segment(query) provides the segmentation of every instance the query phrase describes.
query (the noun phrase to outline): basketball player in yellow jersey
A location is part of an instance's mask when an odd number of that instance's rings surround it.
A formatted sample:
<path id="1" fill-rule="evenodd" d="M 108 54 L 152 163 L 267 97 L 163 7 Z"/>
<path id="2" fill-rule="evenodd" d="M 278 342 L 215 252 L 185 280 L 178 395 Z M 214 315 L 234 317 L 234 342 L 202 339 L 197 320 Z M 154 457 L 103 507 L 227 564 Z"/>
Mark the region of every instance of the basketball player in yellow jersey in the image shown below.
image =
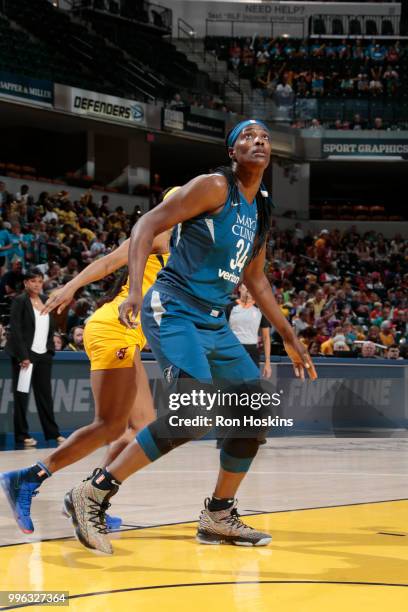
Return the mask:
<path id="1" fill-rule="evenodd" d="M 21 470 L 0 474 L 0 483 L 6 495 L 20 529 L 25 533 L 32 533 L 34 528 L 30 513 L 32 498 L 43 481 L 57 471 L 81 459 L 103 445 L 110 444 L 106 457 L 101 463 L 102 468 L 112 461 L 135 436 L 136 432 L 156 418 L 147 376 L 141 362 L 140 353 L 146 341 L 140 324 L 134 329 L 125 328 L 119 321 L 119 305 L 128 297 L 129 285 L 126 271 L 121 283 L 116 283 L 102 306 L 95 311 L 85 326 L 84 343 L 91 365 L 91 384 L 95 405 L 95 418 L 90 425 L 80 428 L 68 437 L 63 444 L 35 465 Z M 93 262 L 62 288 L 53 293 L 46 303 L 42 312 L 45 314 L 57 309 L 58 314 L 69 305 L 78 289 L 90 283 L 103 278 L 127 264 L 128 260 L 129 238 L 113 252 Z M 146 267 L 143 280 L 143 294 L 154 284 L 158 272 L 166 263 L 168 256 L 170 232 L 166 231 L 156 237 Z M 121 521 L 116 517 L 107 517 L 107 527 L 111 529 L 119 527 Z M 164 200 L 179 187 L 174 187 L 165 194 Z"/>

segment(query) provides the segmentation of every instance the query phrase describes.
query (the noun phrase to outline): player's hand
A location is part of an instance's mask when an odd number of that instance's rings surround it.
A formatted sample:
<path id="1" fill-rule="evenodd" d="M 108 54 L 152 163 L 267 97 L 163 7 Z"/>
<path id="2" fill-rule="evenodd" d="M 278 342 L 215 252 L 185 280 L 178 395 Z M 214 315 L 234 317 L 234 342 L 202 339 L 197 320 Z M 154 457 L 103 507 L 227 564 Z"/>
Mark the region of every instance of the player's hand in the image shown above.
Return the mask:
<path id="1" fill-rule="evenodd" d="M 29 359 L 27 359 L 22 361 L 21 360 L 20 364 L 19 364 L 22 369 L 25 369 L 29 367 L 31 363 Z"/>
<path id="2" fill-rule="evenodd" d="M 45 315 L 56 309 L 57 309 L 57 314 L 61 314 L 66 307 L 70 304 L 75 294 L 75 290 L 71 288 L 67 285 L 64 286 L 52 292 L 52 293 L 44 305 L 41 311 L 41 315 Z"/>
<path id="3" fill-rule="evenodd" d="M 119 309 L 119 321 L 125 326 L 130 329 L 134 329 L 140 324 L 136 319 L 141 309 L 143 298 L 142 293 L 132 295 L 130 293 L 125 301 L 120 304 Z"/>
<path id="4" fill-rule="evenodd" d="M 307 350 L 297 337 L 293 336 L 290 340 L 284 340 L 284 346 L 286 351 L 293 364 L 296 377 L 301 378 L 303 381 L 305 377 L 305 368 L 311 380 L 317 379 L 317 373 L 312 360 Z"/>
<path id="5" fill-rule="evenodd" d="M 265 363 L 262 370 L 262 377 L 265 378 L 270 378 L 272 374 L 272 370 L 270 362 L 265 362 Z"/>

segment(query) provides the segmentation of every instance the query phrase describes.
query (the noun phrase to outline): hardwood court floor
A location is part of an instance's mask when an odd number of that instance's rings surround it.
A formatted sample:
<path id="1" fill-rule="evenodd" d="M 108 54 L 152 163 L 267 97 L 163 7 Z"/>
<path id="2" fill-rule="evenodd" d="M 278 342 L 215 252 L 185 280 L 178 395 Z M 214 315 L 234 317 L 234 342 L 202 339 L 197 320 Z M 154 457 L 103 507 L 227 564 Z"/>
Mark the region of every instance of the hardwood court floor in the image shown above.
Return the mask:
<path id="1" fill-rule="evenodd" d="M 251 525 L 273 533 L 273 543 L 265 548 L 204 546 L 195 543 L 195 519 L 201 507 L 203 497 L 211 492 L 218 455 L 212 442 L 188 444 L 126 482 L 111 509 L 123 516 L 128 527 L 113 535 L 115 554 L 111 557 L 97 556 L 81 547 L 71 536 L 69 524 L 59 516 L 60 501 L 66 489 L 86 475 L 97 462 L 98 455 L 83 461 L 57 475 L 44 485 L 32 506 L 37 536 L 23 537 L 14 525 L 4 499 L 0 499 L 0 590 L 63 590 L 71 592 L 69 611 L 136 610 L 146 611 L 247 611 L 308 612 L 358 610 L 404 612 L 408 610 L 408 441 L 403 439 L 297 439 L 273 439 L 260 452 L 251 474 L 241 488 L 239 508 Z M 26 465 L 42 456 L 42 451 L 20 451 L 0 454 L 0 469 Z"/>

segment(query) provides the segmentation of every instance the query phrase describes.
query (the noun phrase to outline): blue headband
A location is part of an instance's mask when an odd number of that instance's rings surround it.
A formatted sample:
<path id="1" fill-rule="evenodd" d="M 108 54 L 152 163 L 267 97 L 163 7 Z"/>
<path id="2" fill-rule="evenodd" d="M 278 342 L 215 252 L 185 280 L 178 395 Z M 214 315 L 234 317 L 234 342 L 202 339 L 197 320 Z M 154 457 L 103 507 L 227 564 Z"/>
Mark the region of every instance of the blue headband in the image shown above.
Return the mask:
<path id="1" fill-rule="evenodd" d="M 242 130 L 250 125 L 256 124 L 260 126 L 269 132 L 269 129 L 264 122 L 259 120 L 252 119 L 239 122 L 230 132 L 227 139 L 227 147 L 233 147 L 238 137 Z"/>

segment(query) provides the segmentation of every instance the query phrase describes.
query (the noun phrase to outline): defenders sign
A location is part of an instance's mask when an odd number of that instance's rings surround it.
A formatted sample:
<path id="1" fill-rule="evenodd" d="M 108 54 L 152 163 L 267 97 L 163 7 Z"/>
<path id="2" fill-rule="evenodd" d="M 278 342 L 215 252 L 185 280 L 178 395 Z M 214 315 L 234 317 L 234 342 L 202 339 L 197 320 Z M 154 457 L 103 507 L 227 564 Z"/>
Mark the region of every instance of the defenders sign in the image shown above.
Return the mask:
<path id="1" fill-rule="evenodd" d="M 137 101 L 129 100 L 91 91 L 68 87 L 58 85 L 56 89 L 56 102 L 55 106 L 63 110 L 67 110 L 73 113 L 100 120 L 126 124 L 132 126 L 146 126 L 146 104 Z"/>
<path id="2" fill-rule="evenodd" d="M 362 139 L 358 138 L 349 140 L 335 139 L 322 139 L 322 157 L 343 156 L 398 156 L 404 159 L 408 159 L 408 139 Z"/>

